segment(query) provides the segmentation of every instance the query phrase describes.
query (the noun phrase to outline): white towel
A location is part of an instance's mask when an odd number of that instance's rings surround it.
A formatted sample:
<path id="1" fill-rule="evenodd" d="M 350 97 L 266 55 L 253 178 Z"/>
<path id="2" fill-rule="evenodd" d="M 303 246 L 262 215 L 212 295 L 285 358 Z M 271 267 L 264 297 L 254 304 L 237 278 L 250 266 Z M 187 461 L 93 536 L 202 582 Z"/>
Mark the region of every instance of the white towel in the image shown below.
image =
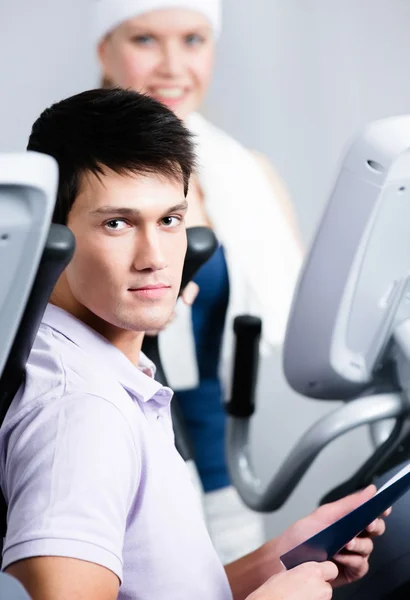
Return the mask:
<path id="1" fill-rule="evenodd" d="M 187 121 L 187 126 L 196 136 L 198 163 L 198 176 L 208 214 L 216 235 L 224 248 L 229 273 L 230 295 L 223 341 L 221 367 L 220 372 L 228 397 L 233 345 L 233 319 L 239 314 L 250 314 L 262 318 L 262 342 L 265 350 L 282 345 L 293 295 L 302 262 L 302 253 L 264 171 L 252 153 L 231 137 L 198 114 L 192 114 Z M 164 366 L 171 386 L 175 389 L 187 389 L 198 384 L 195 362 L 194 345 L 190 310 L 184 310 L 160 336 L 160 348 Z"/>

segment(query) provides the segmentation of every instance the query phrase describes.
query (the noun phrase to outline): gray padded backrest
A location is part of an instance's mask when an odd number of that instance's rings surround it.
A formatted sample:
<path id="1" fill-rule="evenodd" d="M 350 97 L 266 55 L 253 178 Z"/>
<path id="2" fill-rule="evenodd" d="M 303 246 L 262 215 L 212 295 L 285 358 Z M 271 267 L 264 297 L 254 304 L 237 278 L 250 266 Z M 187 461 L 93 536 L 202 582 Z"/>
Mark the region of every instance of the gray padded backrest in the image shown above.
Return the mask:
<path id="1" fill-rule="evenodd" d="M 54 208 L 58 177 L 57 163 L 51 157 L 34 153 L 25 152 L 21 153 L 0 154 L 0 327 L 1 336 L 0 351 L 0 373 L 4 366 L 16 331 L 24 310 L 36 273 L 48 232 Z"/>
<path id="2" fill-rule="evenodd" d="M 57 166 L 54 160 L 47 156 L 34 153 L 19 153 L 17 154 L 0 154 L 0 273 L 1 277 L 0 294 L 0 375 L 4 375 L 3 369 L 9 362 L 9 352 L 16 334 L 31 289 L 48 231 L 54 205 L 58 174 Z M 22 585 L 10 575 L 0 572 L 0 600 L 31 600 Z M 0 515 L 4 508 L 0 501 Z"/>

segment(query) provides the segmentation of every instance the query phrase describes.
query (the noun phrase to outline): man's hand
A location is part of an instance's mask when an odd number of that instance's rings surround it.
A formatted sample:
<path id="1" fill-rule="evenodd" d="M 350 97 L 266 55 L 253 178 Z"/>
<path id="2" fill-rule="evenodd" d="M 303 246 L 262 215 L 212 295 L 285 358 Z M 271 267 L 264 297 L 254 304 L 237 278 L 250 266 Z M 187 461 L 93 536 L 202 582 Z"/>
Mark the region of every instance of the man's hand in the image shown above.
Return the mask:
<path id="1" fill-rule="evenodd" d="M 338 570 L 335 564 L 331 562 L 317 563 L 306 563 L 288 571 L 284 571 L 272 577 L 264 584 L 249 596 L 246 600 L 331 600 L 333 591 L 330 582 L 334 580 L 338 574 Z"/>
<path id="2" fill-rule="evenodd" d="M 268 542 L 258 549 L 225 567 L 235 600 L 269 600 L 269 595 L 254 595 L 265 588 L 261 585 L 270 578 L 274 582 L 272 575 L 281 575 L 284 566 L 280 563 L 279 557 L 347 514 L 372 497 L 376 490 L 375 486 L 370 486 L 364 490 L 344 498 L 336 502 L 321 506 L 308 516 L 298 521 L 290 527 L 280 536 Z M 368 560 L 373 548 L 372 538 L 383 534 L 385 530 L 385 524 L 383 518 L 390 514 L 391 508 L 385 514 L 368 526 L 364 532 L 349 543 L 333 560 L 338 569 L 338 573 L 332 581 L 334 587 L 353 582 L 363 577 L 368 572 Z M 288 597 L 279 594 L 270 596 L 276 599 Z M 296 599 L 304 597 L 303 593 L 299 596 L 288 596 Z"/>
<path id="3" fill-rule="evenodd" d="M 308 516 L 298 521 L 282 534 L 276 543 L 281 555 L 333 523 L 372 497 L 376 491 L 376 487 L 372 485 L 364 490 L 341 499 L 335 502 L 321 506 Z M 363 577 L 369 570 L 368 560 L 373 548 L 372 538 L 383 535 L 385 528 L 385 523 L 383 519 L 390 514 L 391 508 L 386 513 L 367 527 L 365 531 L 353 540 L 338 554 L 333 559 L 339 570 L 339 574 L 333 583 L 334 587 L 353 582 Z"/>

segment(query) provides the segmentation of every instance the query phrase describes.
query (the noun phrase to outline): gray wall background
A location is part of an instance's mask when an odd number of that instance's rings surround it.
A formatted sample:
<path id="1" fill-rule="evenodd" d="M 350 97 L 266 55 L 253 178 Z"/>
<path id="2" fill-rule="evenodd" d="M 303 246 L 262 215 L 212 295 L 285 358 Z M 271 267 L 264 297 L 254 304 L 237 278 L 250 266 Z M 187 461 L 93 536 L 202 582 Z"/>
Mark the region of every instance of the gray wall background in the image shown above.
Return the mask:
<path id="1" fill-rule="evenodd" d="M 410 111 L 410 35 L 410 3 L 406 0 L 255 0 L 224 0 L 225 22 L 213 85 L 204 109 L 207 115 L 248 146 L 266 152 L 287 183 L 294 201 L 304 240 L 309 243 L 335 177 L 342 152 L 351 136 L 367 121 Z M 96 85 L 98 71 L 87 35 L 87 4 L 85 0 L 0 0 L 0 151 L 24 150 L 31 123 L 47 105 L 68 95 Z M 258 397 L 259 410 L 254 423 L 254 453 L 256 465 L 264 482 L 272 475 L 300 435 L 316 420 L 337 405 L 303 399 L 290 391 L 281 374 L 280 356 L 262 366 Z M 352 472 L 371 450 L 367 430 L 361 429 L 336 442 L 321 455 L 283 509 L 266 517 L 267 531 L 271 536 L 314 507 L 321 495 Z"/>

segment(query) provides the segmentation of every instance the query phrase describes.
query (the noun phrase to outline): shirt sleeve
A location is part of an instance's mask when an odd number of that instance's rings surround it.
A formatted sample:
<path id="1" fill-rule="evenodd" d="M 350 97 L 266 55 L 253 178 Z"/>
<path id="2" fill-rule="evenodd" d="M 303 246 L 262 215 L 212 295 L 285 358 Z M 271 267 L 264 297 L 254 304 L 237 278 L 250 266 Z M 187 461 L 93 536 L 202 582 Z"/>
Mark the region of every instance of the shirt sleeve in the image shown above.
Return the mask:
<path id="1" fill-rule="evenodd" d="M 71 395 L 58 398 L 30 412 L 13 428 L 8 441 L 5 471 L 5 490 L 8 503 L 8 524 L 3 553 L 3 569 L 15 561 L 36 556 L 57 556 L 81 559 L 109 568 L 122 582 L 122 552 L 128 514 L 138 488 L 141 466 L 131 427 L 122 413 L 115 405 L 100 397 L 89 395 Z"/>

